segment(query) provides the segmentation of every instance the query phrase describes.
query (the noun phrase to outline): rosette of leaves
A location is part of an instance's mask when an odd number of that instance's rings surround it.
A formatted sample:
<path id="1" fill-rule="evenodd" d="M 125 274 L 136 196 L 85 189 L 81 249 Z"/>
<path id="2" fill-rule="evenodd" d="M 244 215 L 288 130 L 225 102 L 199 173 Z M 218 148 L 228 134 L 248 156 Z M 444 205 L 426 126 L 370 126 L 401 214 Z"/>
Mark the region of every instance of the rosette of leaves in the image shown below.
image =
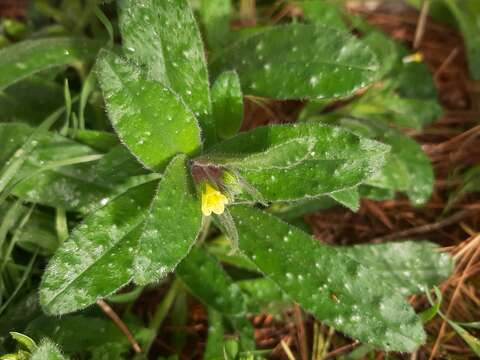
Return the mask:
<path id="1" fill-rule="evenodd" d="M 153 175 L 119 193 L 115 193 L 97 210 L 89 213 L 54 254 L 45 272 L 40 290 L 40 302 L 45 312 L 58 315 L 82 309 L 111 294 L 132 281 L 141 285 L 161 280 L 174 271 L 192 292 L 217 311 L 230 316 L 239 328 L 245 328 L 237 319 L 247 311 L 247 298 L 214 258 L 195 242 L 208 231 L 209 217 L 237 243 L 238 249 L 252 260 L 259 269 L 293 299 L 321 320 L 350 336 L 386 350 L 412 351 L 424 342 L 425 336 L 419 319 L 405 300 L 371 268 L 332 248 L 314 241 L 310 236 L 252 205 L 297 201 L 322 196 L 341 198 L 344 193 L 371 178 L 382 168 L 389 147 L 341 128 L 317 124 L 272 125 L 237 134 L 242 118 L 242 91 L 280 98 L 330 98 L 350 95 L 375 80 L 378 64 L 375 56 L 366 45 L 349 35 L 314 25 L 290 25 L 273 28 L 234 43 L 211 65 L 218 77 L 211 89 L 200 34 L 187 0 L 143 1 L 121 1 L 120 13 L 123 53 L 101 50 L 95 68 L 111 123 L 123 146 Z"/>

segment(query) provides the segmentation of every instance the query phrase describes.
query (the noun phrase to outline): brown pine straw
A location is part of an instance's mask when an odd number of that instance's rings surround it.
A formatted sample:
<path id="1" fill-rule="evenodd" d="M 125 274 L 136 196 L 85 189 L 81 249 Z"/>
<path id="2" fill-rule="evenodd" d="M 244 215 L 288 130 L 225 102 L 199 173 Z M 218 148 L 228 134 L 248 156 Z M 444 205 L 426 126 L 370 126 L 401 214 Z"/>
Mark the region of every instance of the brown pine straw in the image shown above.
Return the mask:
<path id="1" fill-rule="evenodd" d="M 456 272 L 461 271 L 461 275 L 457 283 L 446 312 L 445 315 L 448 319 L 453 309 L 456 305 L 464 284 L 469 275 L 467 271 L 471 269 L 471 268 L 480 257 L 480 234 L 478 234 L 470 240 L 470 244 L 474 244 L 476 246 L 467 246 L 468 250 L 466 252 L 462 251 L 456 254 L 460 256 L 455 256 L 457 263 Z M 429 360 L 433 360 L 439 349 L 442 338 L 444 335 L 447 325 L 446 321 L 442 319 L 442 323 L 436 340 L 430 355 Z M 468 261 L 463 270 L 460 270 L 467 259 Z"/>
<path id="2" fill-rule="evenodd" d="M 425 33 L 427 20 L 430 7 L 430 0 L 423 0 L 416 29 L 413 46 L 413 49 L 418 49 Z"/>
<path id="3" fill-rule="evenodd" d="M 110 317 L 115 324 L 124 334 L 128 340 L 131 344 L 133 349 L 136 353 L 141 353 L 141 349 L 138 343 L 133 336 L 127 326 L 112 308 L 104 300 L 100 299 L 97 300 L 97 304 L 106 315 Z"/>
<path id="4" fill-rule="evenodd" d="M 305 328 L 305 324 L 303 320 L 302 310 L 298 304 L 294 304 L 294 313 L 297 330 L 297 338 L 299 345 L 300 350 L 301 360 L 309 360 L 309 352 L 307 346 L 307 340 Z"/>

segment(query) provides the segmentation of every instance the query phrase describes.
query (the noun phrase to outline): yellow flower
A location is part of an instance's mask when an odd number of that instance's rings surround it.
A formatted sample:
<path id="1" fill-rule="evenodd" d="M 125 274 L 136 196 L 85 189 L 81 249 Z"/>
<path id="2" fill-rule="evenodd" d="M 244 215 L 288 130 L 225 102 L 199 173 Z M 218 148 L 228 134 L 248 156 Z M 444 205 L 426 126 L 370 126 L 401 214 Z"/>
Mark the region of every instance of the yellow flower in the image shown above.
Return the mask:
<path id="1" fill-rule="evenodd" d="M 210 216 L 212 212 L 218 215 L 222 214 L 225 209 L 225 205 L 228 204 L 228 198 L 223 194 L 208 183 L 206 183 L 204 189 L 202 193 L 202 211 L 205 216 Z"/>
<path id="2" fill-rule="evenodd" d="M 418 62 L 422 62 L 423 60 L 423 54 L 420 52 L 416 52 L 416 53 L 406 56 L 402 59 L 403 63 L 409 63 Z"/>

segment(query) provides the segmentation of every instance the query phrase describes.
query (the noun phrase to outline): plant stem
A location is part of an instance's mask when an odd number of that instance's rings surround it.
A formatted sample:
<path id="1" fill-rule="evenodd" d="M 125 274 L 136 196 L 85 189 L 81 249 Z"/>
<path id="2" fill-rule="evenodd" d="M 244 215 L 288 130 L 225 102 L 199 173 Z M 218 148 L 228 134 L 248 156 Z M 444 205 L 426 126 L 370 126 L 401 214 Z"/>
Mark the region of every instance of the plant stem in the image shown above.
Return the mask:
<path id="1" fill-rule="evenodd" d="M 155 313 L 148 327 L 152 332 L 151 337 L 148 342 L 145 348 L 145 353 L 148 354 L 158 332 L 163 322 L 167 315 L 169 310 L 173 303 L 182 285 L 179 279 L 175 279 L 170 287 L 170 288 L 160 304 L 157 308 Z"/>

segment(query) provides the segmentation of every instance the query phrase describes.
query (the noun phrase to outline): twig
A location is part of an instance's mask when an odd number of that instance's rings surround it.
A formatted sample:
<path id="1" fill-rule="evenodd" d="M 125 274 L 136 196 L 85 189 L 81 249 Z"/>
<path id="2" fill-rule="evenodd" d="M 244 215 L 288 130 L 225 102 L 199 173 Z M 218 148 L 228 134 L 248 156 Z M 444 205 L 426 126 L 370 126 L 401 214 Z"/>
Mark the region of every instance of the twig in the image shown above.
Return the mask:
<path id="1" fill-rule="evenodd" d="M 368 200 L 364 200 L 364 202 L 363 202 L 365 205 L 370 211 L 372 213 L 388 228 L 391 230 L 395 227 L 393 225 L 391 222 L 384 212 L 381 209 L 381 208 L 372 201 Z"/>
<path id="2" fill-rule="evenodd" d="M 480 124 L 473 127 L 457 136 L 450 139 L 442 143 L 435 145 L 425 145 L 421 147 L 427 152 L 430 157 L 440 152 L 450 151 L 451 147 L 458 147 L 457 144 L 462 144 L 471 137 L 475 137 L 480 135 Z"/>
<path id="3" fill-rule="evenodd" d="M 107 316 L 109 316 L 115 324 L 125 335 L 130 343 L 131 343 L 132 347 L 136 353 L 141 353 L 141 349 L 138 343 L 133 336 L 126 325 L 122 320 L 108 304 L 104 300 L 100 299 L 101 300 L 97 300 L 97 304 Z"/>
<path id="4" fill-rule="evenodd" d="M 301 357 L 302 360 L 308 360 L 308 352 L 306 336 L 304 323 L 300 306 L 296 303 L 294 306 L 294 312 L 295 320 L 297 327 L 297 335 Z"/>
<path id="5" fill-rule="evenodd" d="M 281 341 L 281 345 L 289 360 L 296 360 L 287 343 L 282 339 Z"/>
<path id="6" fill-rule="evenodd" d="M 353 349 L 354 348 L 360 344 L 360 342 L 356 341 L 350 344 L 336 349 L 326 354 L 324 358 L 323 357 L 324 360 L 336 357 L 338 355 Z"/>
<path id="7" fill-rule="evenodd" d="M 480 243 L 480 236 L 476 235 L 478 236 L 470 235 L 475 237 L 469 242 L 460 250 L 452 257 L 456 260 L 457 260 L 462 257 L 463 257 L 466 252 L 470 251 L 471 248 L 476 248 Z"/>
<path id="8" fill-rule="evenodd" d="M 423 1 L 419 17 L 415 34 L 413 47 L 414 49 L 418 49 L 423 38 L 425 31 L 426 27 L 426 23 L 430 5 L 430 0 L 423 0 Z"/>
<path id="9" fill-rule="evenodd" d="M 314 332 L 313 337 L 312 356 L 312 360 L 317 360 L 318 358 L 318 352 L 319 337 L 322 336 L 320 332 L 320 326 L 318 322 L 316 321 L 314 321 Z"/>
<path id="10" fill-rule="evenodd" d="M 240 17 L 242 21 L 243 24 L 252 26 L 256 24 L 256 4 L 255 0 L 241 0 L 240 3 Z"/>
<path id="11" fill-rule="evenodd" d="M 459 48 L 457 47 L 455 47 L 449 54 L 435 72 L 434 74 L 434 78 L 437 82 L 439 76 L 450 64 L 457 55 L 459 52 Z"/>
<path id="12" fill-rule="evenodd" d="M 395 233 L 380 237 L 374 238 L 371 242 L 375 243 L 379 243 L 384 241 L 397 239 L 404 238 L 415 235 L 418 235 L 431 232 L 447 226 L 451 225 L 455 223 L 464 217 L 469 213 L 469 210 L 462 210 L 446 218 L 436 222 L 413 228 L 405 230 Z"/>
<path id="13" fill-rule="evenodd" d="M 323 347 L 322 352 L 320 355 L 320 360 L 324 359 L 326 355 L 331 342 L 332 338 L 335 333 L 335 329 L 332 327 L 331 326 L 328 330 L 328 332 L 326 340 Z"/>

